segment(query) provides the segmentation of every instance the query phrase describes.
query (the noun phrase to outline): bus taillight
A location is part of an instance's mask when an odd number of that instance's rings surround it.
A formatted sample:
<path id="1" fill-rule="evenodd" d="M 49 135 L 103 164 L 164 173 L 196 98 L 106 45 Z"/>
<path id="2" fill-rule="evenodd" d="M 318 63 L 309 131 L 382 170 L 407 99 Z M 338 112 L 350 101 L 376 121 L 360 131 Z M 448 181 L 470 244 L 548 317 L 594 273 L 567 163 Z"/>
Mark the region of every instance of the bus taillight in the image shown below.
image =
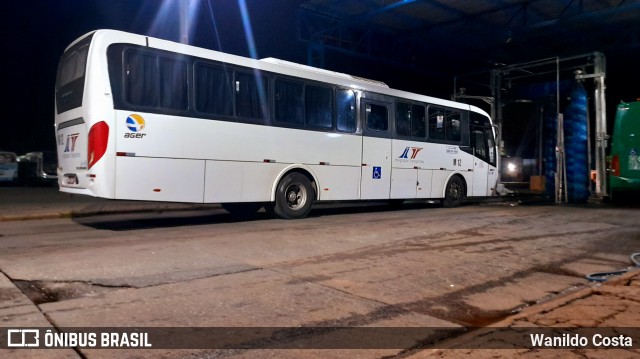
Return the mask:
<path id="1" fill-rule="evenodd" d="M 89 132 L 88 139 L 88 167 L 89 169 L 102 158 L 106 151 L 108 142 L 109 128 L 106 122 L 102 121 L 97 123 L 92 126 Z"/>
<path id="2" fill-rule="evenodd" d="M 612 158 L 611 163 L 612 171 L 614 176 L 620 176 L 620 164 L 618 155 L 614 155 Z"/>

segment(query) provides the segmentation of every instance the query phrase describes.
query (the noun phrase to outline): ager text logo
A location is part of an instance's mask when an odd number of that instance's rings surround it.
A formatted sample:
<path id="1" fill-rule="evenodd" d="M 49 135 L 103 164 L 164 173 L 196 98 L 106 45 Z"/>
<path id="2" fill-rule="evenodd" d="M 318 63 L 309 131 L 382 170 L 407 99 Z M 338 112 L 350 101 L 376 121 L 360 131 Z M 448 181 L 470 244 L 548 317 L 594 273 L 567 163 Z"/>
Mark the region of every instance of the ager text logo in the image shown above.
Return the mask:
<path id="1" fill-rule="evenodd" d="M 142 138 L 146 136 L 146 134 L 140 132 L 145 128 L 146 124 L 143 117 L 137 114 L 132 114 L 126 118 L 126 125 L 130 133 L 125 133 L 123 138 L 138 138 L 136 139 Z"/>

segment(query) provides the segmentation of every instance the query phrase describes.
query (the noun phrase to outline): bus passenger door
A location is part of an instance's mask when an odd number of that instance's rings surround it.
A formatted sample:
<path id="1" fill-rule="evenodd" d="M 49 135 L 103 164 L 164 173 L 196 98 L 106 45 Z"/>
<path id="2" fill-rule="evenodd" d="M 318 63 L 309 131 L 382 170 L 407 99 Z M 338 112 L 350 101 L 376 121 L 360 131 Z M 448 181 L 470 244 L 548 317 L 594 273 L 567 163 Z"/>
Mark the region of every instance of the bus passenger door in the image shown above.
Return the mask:
<path id="1" fill-rule="evenodd" d="M 361 188 L 360 199 L 388 199 L 389 195 L 391 179 L 391 133 L 390 122 L 391 106 L 383 102 L 363 99 L 361 105 L 361 112 L 363 128 L 362 147 L 361 178 Z"/>
<path id="2" fill-rule="evenodd" d="M 473 192 L 472 193 L 473 196 L 488 196 L 494 194 L 497 181 L 496 152 L 495 143 L 491 127 L 487 126 L 482 127 L 478 126 L 471 126 L 471 138 L 474 156 Z"/>
<path id="3" fill-rule="evenodd" d="M 473 177 L 472 196 L 486 196 L 487 194 L 488 181 L 489 167 L 486 161 L 488 149 L 488 146 L 483 128 L 481 127 L 471 126 L 471 138 L 474 156 L 474 168 Z"/>
<path id="4" fill-rule="evenodd" d="M 495 140 L 493 128 L 488 124 L 485 128 L 485 135 L 488 146 L 488 159 L 488 174 L 487 195 L 491 196 L 497 194 L 498 175 L 497 166 L 497 151 L 498 151 Z"/>

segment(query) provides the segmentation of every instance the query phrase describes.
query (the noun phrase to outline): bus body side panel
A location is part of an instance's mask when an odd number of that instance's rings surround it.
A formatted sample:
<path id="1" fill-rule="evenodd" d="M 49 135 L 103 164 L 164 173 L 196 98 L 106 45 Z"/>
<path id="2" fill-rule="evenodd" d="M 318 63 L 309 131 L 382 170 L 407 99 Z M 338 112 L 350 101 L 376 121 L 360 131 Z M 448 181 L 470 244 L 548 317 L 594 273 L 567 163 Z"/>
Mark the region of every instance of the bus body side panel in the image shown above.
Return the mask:
<path id="1" fill-rule="evenodd" d="M 205 202 L 257 202 L 270 201 L 277 181 L 286 167 L 306 169 L 317 179 L 318 195 L 319 200 L 357 199 L 359 192 L 359 164 L 361 136 L 322 132 L 318 132 L 225 122 L 212 123 L 205 120 L 210 126 L 200 129 L 200 139 L 191 143 L 189 147 L 194 146 L 191 156 L 204 156 L 208 159 L 206 173 Z M 205 138 L 214 137 L 218 139 L 218 143 L 212 143 Z"/>
<path id="2" fill-rule="evenodd" d="M 139 112 L 135 113 L 117 110 L 114 122 L 114 136 L 116 144 L 115 198 L 122 199 L 179 202 L 202 203 L 204 198 L 205 159 L 201 156 L 189 156 L 186 150 L 189 142 L 196 142 L 204 150 L 211 137 L 198 135 L 198 129 L 189 125 L 195 120 L 182 117 Z"/>
<path id="3" fill-rule="evenodd" d="M 457 173 L 463 177 L 466 183 L 467 189 L 467 197 L 472 195 L 474 159 L 473 156 L 461 150 L 458 145 L 429 143 L 424 143 L 424 149 L 420 152 L 425 152 L 425 162 L 424 167 L 431 170 L 430 194 L 429 198 L 443 198 L 446 186 L 449 179 L 453 173 Z"/>
<path id="4" fill-rule="evenodd" d="M 116 199 L 180 202 L 202 203 L 203 199 L 205 161 L 201 160 L 172 159 L 168 158 L 121 157 L 116 158 Z"/>
<path id="5" fill-rule="evenodd" d="M 192 168 L 181 181 L 173 185 L 177 187 L 199 188 L 201 192 L 198 202 L 214 203 L 229 202 L 261 202 L 271 200 L 273 184 L 286 166 L 298 164 L 302 167 L 318 168 L 318 173 L 312 173 L 318 180 L 318 186 L 322 188 L 319 196 L 320 200 L 335 199 L 358 199 L 359 175 L 353 176 L 359 169 L 361 136 L 256 125 L 229 121 L 218 121 L 138 112 L 134 113 L 118 110 L 115 121 L 118 158 L 117 178 L 118 198 L 124 198 L 124 192 L 119 187 L 129 182 L 120 179 L 128 174 L 120 164 L 120 158 L 163 158 L 176 160 L 160 162 L 169 168 L 164 172 L 159 169 L 155 170 L 154 175 L 170 178 L 178 162 L 193 159 L 207 161 L 201 169 Z M 176 201 L 178 197 L 162 199 L 161 192 L 150 193 L 159 186 L 142 179 L 134 192 L 141 192 L 146 200 L 152 199 Z M 183 201 L 191 203 L 198 193 L 185 192 Z M 173 183 L 169 180 L 164 183 L 165 187 Z M 138 177 L 129 177 L 130 182 Z"/>
<path id="6" fill-rule="evenodd" d="M 323 201 L 342 200 L 354 200 L 359 199 L 361 168 L 354 166 L 340 166 L 314 165 L 310 166 L 318 178 L 318 185 L 319 199 Z"/>
<path id="7" fill-rule="evenodd" d="M 285 168 L 287 164 L 277 163 L 249 162 L 228 161 L 208 160 L 206 164 L 204 202 L 209 203 L 242 202 L 267 202 L 271 200 L 272 183 Z"/>
<path id="8" fill-rule="evenodd" d="M 489 164 L 482 160 L 478 158 L 473 158 L 474 162 L 473 177 L 471 187 L 468 192 L 470 196 L 487 196 L 487 191 L 489 187 L 488 183 L 489 177 Z"/>
<path id="9" fill-rule="evenodd" d="M 420 192 L 420 196 L 425 196 L 424 189 L 428 187 L 430 193 L 430 176 L 420 178 L 422 182 L 419 179 L 419 172 L 424 168 L 425 162 L 424 143 L 415 141 L 397 140 L 392 140 L 392 173 L 390 198 L 395 199 L 407 199 L 416 198 L 418 192 Z"/>
<path id="10" fill-rule="evenodd" d="M 360 136 L 326 132 L 311 131 L 219 121 L 198 120 L 197 125 L 201 127 L 187 146 L 186 156 L 193 157 L 204 156 L 208 160 L 206 176 L 205 202 L 257 202 L 270 201 L 277 181 L 286 167 L 305 169 L 317 180 L 319 200 L 350 199 L 357 199 L 359 194 L 359 168 L 361 141 Z M 217 138 L 215 143 L 208 138 Z M 230 184 L 232 177 L 236 183 Z"/>
<path id="11" fill-rule="evenodd" d="M 418 169 L 418 186 L 416 196 L 416 198 L 424 199 L 433 198 L 432 189 L 433 178 L 434 170 L 428 169 Z"/>
<path id="12" fill-rule="evenodd" d="M 392 172 L 390 196 L 391 199 L 407 199 L 416 198 L 418 181 L 418 169 L 396 168 L 392 168 Z"/>

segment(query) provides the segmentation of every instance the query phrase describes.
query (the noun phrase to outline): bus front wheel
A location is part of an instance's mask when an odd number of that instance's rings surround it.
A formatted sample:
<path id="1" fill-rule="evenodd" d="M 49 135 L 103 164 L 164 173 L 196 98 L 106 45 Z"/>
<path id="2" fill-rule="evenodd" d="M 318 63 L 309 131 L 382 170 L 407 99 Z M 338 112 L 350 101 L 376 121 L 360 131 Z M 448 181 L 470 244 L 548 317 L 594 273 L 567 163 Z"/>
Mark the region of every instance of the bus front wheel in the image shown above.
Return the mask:
<path id="1" fill-rule="evenodd" d="M 271 203 L 271 212 L 281 218 L 286 219 L 298 219 L 306 217 L 310 211 L 315 197 L 313 188 L 308 178 L 302 174 L 297 172 L 293 172 L 288 174 L 279 182 L 275 197 L 275 202 Z"/>
<path id="2" fill-rule="evenodd" d="M 443 198 L 442 203 L 444 207 L 458 207 L 463 203 L 466 196 L 465 184 L 461 178 L 457 176 L 453 176 L 448 182 L 446 187 L 444 200 Z"/>

